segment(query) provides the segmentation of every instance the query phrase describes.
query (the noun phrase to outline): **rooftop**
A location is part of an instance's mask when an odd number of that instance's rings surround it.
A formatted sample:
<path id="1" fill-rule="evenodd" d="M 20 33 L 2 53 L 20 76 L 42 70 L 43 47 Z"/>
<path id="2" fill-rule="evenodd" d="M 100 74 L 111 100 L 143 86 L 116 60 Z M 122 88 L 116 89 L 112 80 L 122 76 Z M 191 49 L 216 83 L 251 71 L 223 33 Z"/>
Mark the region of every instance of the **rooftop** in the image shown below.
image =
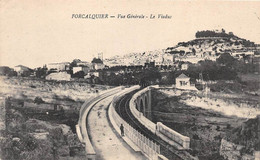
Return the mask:
<path id="1" fill-rule="evenodd" d="M 185 78 L 189 79 L 189 77 L 182 73 L 182 74 L 177 77 L 178 78 L 185 79 Z"/>

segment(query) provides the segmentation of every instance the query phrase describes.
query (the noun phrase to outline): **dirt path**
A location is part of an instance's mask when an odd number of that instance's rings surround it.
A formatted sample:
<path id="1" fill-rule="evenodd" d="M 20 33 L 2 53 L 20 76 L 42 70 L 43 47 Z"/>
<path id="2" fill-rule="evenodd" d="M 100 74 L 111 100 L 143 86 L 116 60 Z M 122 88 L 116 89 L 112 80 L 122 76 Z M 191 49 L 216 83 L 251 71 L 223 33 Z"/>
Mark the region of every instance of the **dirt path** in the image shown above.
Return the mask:
<path id="1" fill-rule="evenodd" d="M 137 159 L 139 160 L 146 159 L 144 156 L 139 153 L 134 152 L 123 140 L 119 135 L 114 132 L 114 129 L 112 129 L 107 116 L 107 108 L 113 97 L 109 97 L 105 99 L 96 104 L 91 111 L 88 117 L 88 132 L 95 150 L 97 153 L 97 160 L 133 160 Z"/>

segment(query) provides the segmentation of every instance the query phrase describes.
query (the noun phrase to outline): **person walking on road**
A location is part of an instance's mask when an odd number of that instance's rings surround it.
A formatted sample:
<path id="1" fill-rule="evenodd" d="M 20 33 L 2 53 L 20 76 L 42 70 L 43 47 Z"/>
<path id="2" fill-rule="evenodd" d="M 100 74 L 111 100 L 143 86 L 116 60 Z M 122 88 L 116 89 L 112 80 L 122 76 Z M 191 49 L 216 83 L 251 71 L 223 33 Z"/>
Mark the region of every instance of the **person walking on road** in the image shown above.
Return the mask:
<path id="1" fill-rule="evenodd" d="M 120 127 L 121 132 L 121 136 L 124 136 L 124 127 L 122 123 Z"/>

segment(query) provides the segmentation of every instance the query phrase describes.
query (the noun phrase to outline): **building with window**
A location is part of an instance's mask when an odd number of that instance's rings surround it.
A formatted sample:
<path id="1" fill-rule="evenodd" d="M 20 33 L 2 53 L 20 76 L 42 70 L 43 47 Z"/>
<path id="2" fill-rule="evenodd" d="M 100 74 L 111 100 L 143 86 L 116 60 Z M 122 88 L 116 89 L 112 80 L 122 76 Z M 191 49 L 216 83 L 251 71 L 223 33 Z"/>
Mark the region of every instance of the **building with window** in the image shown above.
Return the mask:
<path id="1" fill-rule="evenodd" d="M 183 63 L 181 66 L 181 70 L 187 70 L 189 66 L 189 64 L 187 63 Z"/>
<path id="2" fill-rule="evenodd" d="M 62 62 L 60 63 L 51 63 L 47 64 L 48 71 L 49 70 L 56 70 L 57 72 L 61 71 L 65 71 L 70 69 L 69 68 L 70 63 L 68 62 Z"/>
<path id="3" fill-rule="evenodd" d="M 197 90 L 194 84 L 193 86 L 190 82 L 190 77 L 189 77 L 182 73 L 182 74 L 177 77 L 176 80 L 176 88 L 181 89 L 193 90 Z"/>
<path id="4" fill-rule="evenodd" d="M 183 73 L 177 77 L 176 80 L 176 88 L 189 87 L 190 85 L 190 78 L 184 74 Z"/>
<path id="5" fill-rule="evenodd" d="M 98 58 L 94 58 L 91 63 L 92 63 L 92 67 L 94 70 L 98 70 L 106 68 L 105 67 L 105 65 L 104 65 L 102 60 Z"/>

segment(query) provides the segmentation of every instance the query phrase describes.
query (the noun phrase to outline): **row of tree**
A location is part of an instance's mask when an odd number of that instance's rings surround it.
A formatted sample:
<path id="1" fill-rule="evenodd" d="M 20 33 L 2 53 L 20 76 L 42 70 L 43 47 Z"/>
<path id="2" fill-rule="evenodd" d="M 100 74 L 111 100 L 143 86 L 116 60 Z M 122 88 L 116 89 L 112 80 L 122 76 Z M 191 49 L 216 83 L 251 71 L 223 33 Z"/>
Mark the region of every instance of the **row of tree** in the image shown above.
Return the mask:
<path id="1" fill-rule="evenodd" d="M 233 37 L 235 36 L 231 33 L 229 34 L 225 33 L 225 31 L 223 28 L 221 32 L 212 31 L 208 30 L 204 31 L 200 31 L 196 32 L 195 37 L 197 38 L 212 37 L 223 37 L 228 38 Z"/>

